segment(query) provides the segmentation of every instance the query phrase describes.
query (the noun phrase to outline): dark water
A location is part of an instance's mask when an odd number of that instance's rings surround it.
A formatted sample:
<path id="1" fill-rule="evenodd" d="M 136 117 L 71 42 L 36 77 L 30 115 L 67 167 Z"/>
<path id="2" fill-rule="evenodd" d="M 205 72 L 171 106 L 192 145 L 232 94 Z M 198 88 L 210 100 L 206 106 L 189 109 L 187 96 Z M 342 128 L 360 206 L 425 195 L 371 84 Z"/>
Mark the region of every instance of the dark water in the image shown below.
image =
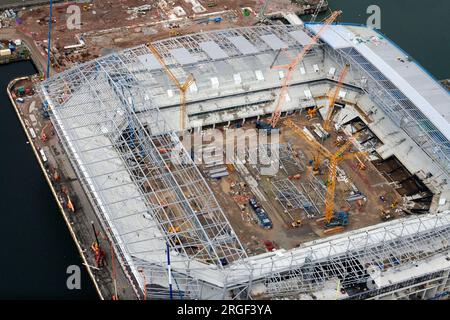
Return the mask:
<path id="1" fill-rule="evenodd" d="M 366 12 L 368 5 L 378 5 L 381 10 L 381 32 L 393 41 L 432 74 L 438 79 L 450 78 L 450 39 L 449 24 L 450 0 L 431 0 L 427 1 L 421 0 L 328 0 L 332 10 L 340 9 L 344 12 L 339 21 L 353 23 L 361 23 L 366 24 L 368 15 Z"/>
<path id="2" fill-rule="evenodd" d="M 35 73 L 34 67 L 30 61 L 0 66 L 0 135 L 1 139 L 0 162 L 0 299 L 82 299 L 95 299 L 97 296 L 90 279 L 81 263 L 81 259 L 36 160 L 30 145 L 26 143 L 27 139 L 7 96 L 6 89 L 9 82 L 14 78 Z M 79 265 L 82 272 L 81 290 L 68 290 L 66 286 L 67 275 L 66 270 L 69 265 Z"/>

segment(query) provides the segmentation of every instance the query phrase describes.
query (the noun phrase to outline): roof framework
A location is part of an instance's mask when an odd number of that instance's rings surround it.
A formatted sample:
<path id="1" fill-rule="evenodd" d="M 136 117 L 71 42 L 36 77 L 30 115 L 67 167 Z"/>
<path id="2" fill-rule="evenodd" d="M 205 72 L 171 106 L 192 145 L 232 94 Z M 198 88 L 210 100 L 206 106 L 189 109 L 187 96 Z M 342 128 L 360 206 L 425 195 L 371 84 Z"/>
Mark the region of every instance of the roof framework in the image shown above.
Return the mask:
<path id="1" fill-rule="evenodd" d="M 156 96 L 171 84 L 158 65 L 145 60 L 151 53 L 144 45 L 92 61 L 60 74 L 42 84 L 42 94 L 51 107 L 51 116 L 56 130 L 85 189 L 115 246 L 117 253 L 135 288 L 144 288 L 139 271 L 143 269 L 149 281 L 148 291 L 162 297 L 167 297 L 168 276 L 165 257 L 166 243 L 169 243 L 176 291 L 180 297 L 197 298 L 208 296 L 203 289 L 207 286 L 222 290 L 224 298 L 227 291 L 233 290 L 236 297 L 249 297 L 254 284 L 265 284 L 268 297 L 291 296 L 317 289 L 327 280 L 339 277 L 345 285 L 364 282 L 367 278 L 366 268 L 374 265 L 384 270 L 419 261 L 437 253 L 447 252 L 450 238 L 450 213 L 396 221 L 321 240 L 291 250 L 248 257 L 210 189 L 178 138 L 161 114 Z M 249 57 L 253 60 L 267 54 L 273 58 L 277 52 L 258 36 L 272 34 L 276 36 L 292 50 L 298 50 L 300 45 L 288 32 L 301 28 L 273 26 L 223 30 L 169 39 L 155 43 L 166 62 L 181 79 L 191 72 L 217 72 L 216 66 L 220 62 L 232 63 Z M 258 50 L 257 54 L 245 55 L 227 38 L 242 35 Z M 200 48 L 199 43 L 214 41 L 229 57 L 223 59 L 213 58 Z M 195 63 L 183 65 L 171 54 L 171 50 L 184 48 L 195 57 Z M 369 74 L 369 85 L 386 93 L 385 89 Z M 338 52 L 339 57 L 345 53 L 348 59 L 356 59 L 351 52 Z M 351 60 L 355 67 L 367 72 L 358 61 Z M 378 102 L 393 102 L 384 96 Z M 246 67 L 242 60 L 238 67 Z M 312 182 L 311 187 L 321 189 Z"/>
<path id="2" fill-rule="evenodd" d="M 450 142 L 438 128 L 433 124 L 431 120 L 424 115 L 414 103 L 409 99 L 379 70 L 354 48 L 350 47 L 342 48 L 335 50 L 325 46 L 325 52 L 335 61 L 340 64 L 350 63 L 350 70 L 359 76 L 361 80 L 361 87 L 368 93 L 371 98 L 398 127 L 402 128 L 413 140 L 429 157 L 435 161 L 450 182 Z"/>
<path id="3" fill-rule="evenodd" d="M 293 182 L 288 179 L 282 179 L 284 180 L 273 181 L 272 184 L 275 190 L 274 193 L 286 212 L 299 209 L 304 211 L 306 215 L 310 218 L 321 214 L 317 207 L 315 203 L 312 202 L 310 197 L 298 188 Z"/>
<path id="4" fill-rule="evenodd" d="M 95 199 L 106 225 L 115 232 L 114 236 L 123 250 L 120 255 L 146 260 L 155 260 L 163 265 L 165 252 L 164 243 L 169 242 L 176 260 L 189 262 L 190 259 L 207 264 L 214 264 L 221 268 L 226 264 L 246 255 L 211 191 L 174 132 L 168 128 L 158 109 L 153 106 L 148 96 L 140 86 L 139 81 L 128 69 L 122 55 L 113 55 L 98 62 L 82 66 L 65 75 L 71 77 L 43 87 L 48 101 L 59 101 L 49 97 L 63 90 L 60 105 L 52 107 L 52 118 L 60 136 L 62 136 L 80 175 L 85 177 L 85 186 Z M 136 109 L 146 113 L 145 118 L 137 116 Z M 77 94 L 69 97 L 73 91 Z"/>

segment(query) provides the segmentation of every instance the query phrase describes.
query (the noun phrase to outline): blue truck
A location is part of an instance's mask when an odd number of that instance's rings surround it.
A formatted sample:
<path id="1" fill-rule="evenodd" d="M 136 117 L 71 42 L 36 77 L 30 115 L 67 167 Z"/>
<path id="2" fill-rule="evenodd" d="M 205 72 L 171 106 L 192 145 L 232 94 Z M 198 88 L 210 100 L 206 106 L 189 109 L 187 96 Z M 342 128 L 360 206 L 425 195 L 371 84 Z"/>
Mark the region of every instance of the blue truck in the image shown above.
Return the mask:
<path id="1" fill-rule="evenodd" d="M 266 229 L 271 229 L 273 226 L 272 222 L 269 217 L 268 215 L 261 207 L 258 203 L 255 198 L 252 198 L 248 200 L 251 207 L 255 213 L 258 219 L 261 226 Z"/>

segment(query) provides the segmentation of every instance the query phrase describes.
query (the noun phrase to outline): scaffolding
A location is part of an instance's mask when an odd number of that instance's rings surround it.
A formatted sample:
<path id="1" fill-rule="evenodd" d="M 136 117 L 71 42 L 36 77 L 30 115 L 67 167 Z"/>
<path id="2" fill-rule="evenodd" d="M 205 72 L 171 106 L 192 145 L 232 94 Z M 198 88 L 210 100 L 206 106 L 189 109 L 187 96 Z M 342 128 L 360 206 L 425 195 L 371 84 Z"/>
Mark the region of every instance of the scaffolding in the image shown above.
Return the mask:
<path id="1" fill-rule="evenodd" d="M 350 71 L 353 75 L 354 79 L 359 79 L 358 84 L 387 116 L 413 140 L 440 168 L 449 182 L 450 180 L 450 142 L 422 112 L 380 71 L 353 47 L 335 49 L 325 46 L 324 49 L 326 56 L 340 65 L 350 64 Z"/>
<path id="2" fill-rule="evenodd" d="M 285 175 L 291 176 L 299 173 L 304 172 L 304 164 L 302 161 L 304 158 L 304 154 L 299 150 L 297 154 L 298 159 L 294 156 L 294 152 L 290 143 L 280 144 L 279 151 L 279 160 L 281 169 L 287 174 Z"/>
<path id="3" fill-rule="evenodd" d="M 317 207 L 311 202 L 310 198 L 297 187 L 291 180 L 287 179 L 282 179 L 284 180 L 272 181 L 272 184 L 276 198 L 282 206 L 286 212 L 292 212 L 290 211 L 300 210 L 304 211 L 307 217 L 310 218 L 321 214 Z"/>
<path id="4" fill-rule="evenodd" d="M 234 261 L 247 256 L 212 192 L 174 132 L 168 128 L 158 109 L 151 103 L 148 93 L 140 86 L 142 79 L 129 70 L 124 55 L 118 54 L 76 68 L 55 78 L 51 85 L 42 85 L 44 98 L 51 103 L 52 119 L 76 170 L 106 227 L 113 231 L 112 237 L 124 265 L 133 265 L 134 277 L 139 280 L 135 270 L 146 265 L 140 261 L 156 260 L 146 278 L 153 279 L 156 266 L 165 273 L 165 242 L 170 243 L 175 266 L 179 261 L 188 264 L 191 259 L 205 264 L 213 264 L 220 268 Z M 62 98 L 63 106 L 56 106 L 51 102 L 58 101 L 60 86 L 64 87 L 64 95 L 76 90 L 76 95 Z M 185 287 L 182 291 L 189 291 L 191 297 L 195 297 L 194 291 Z"/>
<path id="5" fill-rule="evenodd" d="M 449 218 L 448 214 L 444 215 L 430 215 L 426 217 L 411 219 L 405 219 L 391 223 L 385 223 L 376 227 L 358 231 L 346 237 L 337 237 L 329 241 L 313 244 L 310 248 L 305 248 L 303 257 L 286 254 L 290 266 L 283 272 L 278 271 L 266 278 L 265 283 L 267 290 L 266 295 L 274 297 L 284 296 L 294 298 L 303 293 L 318 291 L 330 280 L 339 279 L 342 288 L 347 289 L 355 288 L 356 292 L 370 291 L 367 285 L 374 270 L 381 273 L 398 268 L 419 263 L 440 253 L 447 254 L 449 249 L 450 226 L 440 223 Z M 299 269 L 294 267 L 296 259 L 302 259 L 302 265 Z"/>
<path id="6" fill-rule="evenodd" d="M 326 187 L 324 183 L 317 178 L 314 174 L 310 173 L 308 182 L 304 182 L 300 184 L 300 186 L 304 194 L 309 198 L 310 202 L 314 207 L 315 211 L 323 214 L 325 205 Z"/>
<path id="7" fill-rule="evenodd" d="M 450 213 L 433 214 L 390 222 L 305 244 L 297 248 L 249 257 L 219 205 L 212 191 L 187 152 L 162 109 L 178 102 L 177 94 L 169 95 L 167 91 L 175 89 L 160 66 L 155 65 L 148 47 L 143 45 L 103 57 L 75 67 L 43 82 L 41 86 L 41 96 L 49 104 L 52 123 L 78 177 L 114 248 L 117 257 L 137 295 L 146 291 L 149 297 L 168 298 L 168 273 L 166 263 L 166 244 L 169 244 L 175 298 L 191 299 L 224 298 L 247 298 L 255 296 L 254 288 L 264 286 L 264 297 L 293 297 L 320 289 L 326 281 L 338 277 L 344 287 L 366 282 L 368 266 L 377 266 L 381 271 L 421 261 L 431 256 L 449 251 L 450 229 Z M 181 81 L 190 73 L 194 74 L 198 95 L 194 98 L 188 94 L 187 101 L 192 102 L 236 91 L 242 96 L 250 91 L 269 91 L 280 83 L 267 69 L 278 51 L 259 37 L 275 35 L 295 53 L 303 45 L 289 34 L 304 28 L 289 26 L 263 26 L 215 31 L 158 41 L 155 45 L 167 64 Z M 288 200 L 299 206 L 304 201 L 316 204 L 323 202 L 325 189 L 322 183 L 312 176 L 311 181 Z M 222 51 L 216 49 L 210 56 L 198 44 L 213 41 Z M 226 68 L 227 73 L 220 81 L 220 89 L 214 86 L 218 82 L 210 80 Z M 264 70 L 264 77 L 272 82 L 268 84 L 254 76 L 257 69 Z M 240 71 L 240 81 L 233 80 L 233 68 Z M 311 59 L 323 46 L 319 44 L 308 55 Z M 242 37 L 252 45 L 242 45 Z M 187 49 L 180 56 L 180 48 Z"/>

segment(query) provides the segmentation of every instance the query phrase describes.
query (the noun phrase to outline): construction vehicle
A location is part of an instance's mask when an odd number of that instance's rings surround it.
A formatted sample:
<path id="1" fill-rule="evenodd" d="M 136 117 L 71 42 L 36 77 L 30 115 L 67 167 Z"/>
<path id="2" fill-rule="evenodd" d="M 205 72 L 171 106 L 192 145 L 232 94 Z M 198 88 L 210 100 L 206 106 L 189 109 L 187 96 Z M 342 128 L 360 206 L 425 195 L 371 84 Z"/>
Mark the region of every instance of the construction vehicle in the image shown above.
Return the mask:
<path id="1" fill-rule="evenodd" d="M 349 68 L 349 64 L 346 64 L 341 73 L 339 77 L 338 82 L 336 86 L 334 91 L 329 100 L 329 104 L 324 123 L 324 130 L 329 131 L 335 103 L 341 89 L 343 85 L 343 82 L 348 72 Z"/>
<path id="2" fill-rule="evenodd" d="M 317 116 L 317 112 L 325 106 L 321 106 L 319 107 L 309 108 L 307 111 L 308 118 L 311 119 Z"/>
<path id="3" fill-rule="evenodd" d="M 380 216 L 383 221 L 387 221 L 391 219 L 392 219 L 392 217 L 391 210 L 382 210 L 381 209 Z"/>
<path id="4" fill-rule="evenodd" d="M 179 80 L 178 80 L 169 67 L 165 64 L 163 57 L 159 53 L 155 46 L 151 43 L 146 44 L 154 56 L 159 62 L 163 67 L 165 71 L 171 80 L 176 86 L 179 90 L 180 100 L 180 132 L 184 132 L 185 128 L 186 116 L 186 93 L 191 84 L 195 81 L 193 76 L 194 75 L 190 74 L 182 85 Z"/>
<path id="5" fill-rule="evenodd" d="M 299 180 L 301 178 L 301 174 L 296 174 L 288 176 L 288 179 L 291 180 Z"/>
<path id="6" fill-rule="evenodd" d="M 48 139 L 48 137 L 45 132 L 45 129 L 49 126 L 50 122 L 48 122 L 42 129 L 41 133 L 40 138 L 42 142 L 46 142 Z"/>
<path id="7" fill-rule="evenodd" d="M 261 226 L 266 229 L 271 229 L 273 226 L 272 222 L 265 211 L 263 209 L 259 208 L 258 208 L 254 210 L 257 217 Z"/>
<path id="8" fill-rule="evenodd" d="M 105 256 L 105 254 L 103 250 L 101 249 L 94 223 L 93 220 L 91 223 L 93 230 L 95 238 L 95 241 L 92 243 L 91 248 L 92 251 L 94 255 L 96 266 L 98 268 L 99 268 L 103 267 Z"/>
<path id="9" fill-rule="evenodd" d="M 99 268 L 103 267 L 105 255 L 104 253 L 97 242 L 95 242 L 91 245 L 91 249 L 94 254 L 95 262 L 96 263 L 96 267 Z"/>
<path id="10" fill-rule="evenodd" d="M 170 30 L 169 34 L 170 34 L 171 37 L 179 36 L 182 34 L 177 30 Z"/>
<path id="11" fill-rule="evenodd" d="M 66 186 L 62 186 L 61 190 L 66 197 L 66 208 L 69 210 L 73 213 L 75 212 L 75 207 L 71 200 L 69 193 L 69 191 L 67 187 Z"/>
<path id="12" fill-rule="evenodd" d="M 17 92 L 17 96 L 20 96 L 18 97 L 25 95 L 25 89 L 22 85 L 22 87 L 19 87 L 16 92 Z"/>
<path id="13" fill-rule="evenodd" d="M 273 128 L 275 128 L 281 116 L 281 112 L 283 104 L 286 98 L 287 91 L 294 72 L 297 65 L 302 61 L 304 57 L 309 51 L 316 43 L 322 33 L 328 28 L 331 23 L 335 21 L 338 16 L 342 14 L 342 11 L 334 11 L 324 22 L 324 23 L 320 29 L 315 35 L 312 40 L 308 45 L 304 46 L 300 53 L 292 60 L 290 64 L 285 65 L 273 66 L 272 69 L 278 69 L 285 70 L 286 72 L 279 95 L 276 101 L 276 105 L 273 113 L 271 119 L 271 124 Z"/>
<path id="14" fill-rule="evenodd" d="M 320 153 L 318 152 L 313 158 L 312 162 L 313 170 L 313 174 L 315 175 L 319 174 L 320 164 Z"/>
<path id="15" fill-rule="evenodd" d="M 66 203 L 67 209 L 68 209 L 73 213 L 75 212 L 75 208 L 73 204 L 69 195 L 67 193 L 67 205 Z"/>
<path id="16" fill-rule="evenodd" d="M 331 228 L 339 226 L 347 226 L 349 222 L 348 219 L 348 213 L 344 211 L 341 211 L 334 215 L 333 215 L 332 219 L 327 223 L 325 224 L 326 228 Z"/>
<path id="17" fill-rule="evenodd" d="M 272 241 L 267 240 L 263 242 L 265 243 L 264 244 L 265 246 L 267 251 L 270 252 L 274 250 L 275 248 L 275 243 Z"/>
<path id="18" fill-rule="evenodd" d="M 268 216 L 268 215 L 260 206 L 255 198 L 251 198 L 248 200 L 251 207 L 255 213 L 258 219 L 261 226 L 266 229 L 271 229 L 273 226 L 272 222 Z"/>
<path id="19" fill-rule="evenodd" d="M 177 245 L 181 244 L 180 243 L 180 238 L 176 235 L 181 232 L 181 227 L 179 226 L 170 226 L 168 229 L 168 231 L 171 235 L 171 240 Z"/>
<path id="20" fill-rule="evenodd" d="M 42 104 L 41 108 L 41 112 L 42 116 L 44 119 L 48 119 L 50 117 L 49 112 L 49 107 L 47 102 L 45 100 Z"/>
<path id="21" fill-rule="evenodd" d="M 336 182 L 337 168 L 337 164 L 342 161 L 353 158 L 360 155 L 367 155 L 367 152 L 357 152 L 346 154 L 343 153 L 351 146 L 353 139 L 348 139 L 346 143 L 333 154 L 327 150 L 324 146 L 308 135 L 295 124 L 291 119 L 287 119 L 283 123 L 291 128 L 296 134 L 302 137 L 316 149 L 318 153 L 329 160 L 329 170 L 327 188 L 325 203 L 325 209 L 324 218 L 316 220 L 319 222 L 325 222 L 325 227 L 334 225 L 333 230 L 328 230 L 324 233 L 328 234 L 334 232 L 338 232 L 343 230 L 343 226 L 348 224 L 348 219 L 343 219 L 342 214 L 336 218 L 334 212 L 334 205 Z M 331 224 L 332 221 L 337 221 L 341 223 L 338 227 L 335 222 Z"/>
<path id="22" fill-rule="evenodd" d="M 218 5 L 214 2 L 210 2 L 206 5 L 210 8 L 217 6 Z"/>
<path id="23" fill-rule="evenodd" d="M 221 17 L 213 17 L 215 18 L 211 18 L 207 21 L 218 23 L 219 23 L 223 20 L 222 19 Z"/>
<path id="24" fill-rule="evenodd" d="M 298 219 L 294 221 L 291 223 L 291 226 L 294 228 L 300 227 L 302 225 L 303 221 L 304 220 Z"/>
<path id="25" fill-rule="evenodd" d="M 59 174 L 57 169 L 55 168 L 53 168 L 53 173 L 52 177 L 54 182 L 59 182 L 61 178 Z"/>

